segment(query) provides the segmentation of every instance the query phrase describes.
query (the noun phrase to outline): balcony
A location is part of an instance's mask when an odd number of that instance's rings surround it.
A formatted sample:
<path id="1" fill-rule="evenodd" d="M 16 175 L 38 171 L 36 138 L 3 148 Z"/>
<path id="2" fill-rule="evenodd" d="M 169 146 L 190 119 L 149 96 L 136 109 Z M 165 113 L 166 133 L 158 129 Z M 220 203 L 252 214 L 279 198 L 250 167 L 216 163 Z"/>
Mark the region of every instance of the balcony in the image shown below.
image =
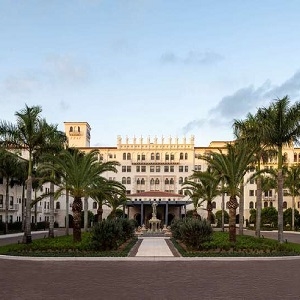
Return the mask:
<path id="1" fill-rule="evenodd" d="M 46 208 L 48 209 L 44 209 L 44 214 L 50 214 L 50 209 Z M 54 209 L 54 214 L 57 214 L 58 212 L 58 210 L 56 209 Z"/>
<path id="2" fill-rule="evenodd" d="M 263 196 L 262 199 L 262 201 L 271 201 L 272 202 L 277 200 L 275 196 Z"/>
<path id="3" fill-rule="evenodd" d="M 178 165 L 181 163 L 178 161 L 169 161 L 171 160 L 163 161 L 146 161 L 142 160 L 134 161 L 132 159 L 132 165 Z"/>
<path id="4" fill-rule="evenodd" d="M 10 205 L 8 209 L 9 213 L 10 212 L 18 211 L 19 209 L 19 204 L 12 204 L 14 205 Z M 0 210 L 1 212 L 5 211 L 5 209 L 4 205 L 2 205 L 0 206 Z"/>
<path id="5" fill-rule="evenodd" d="M 42 213 L 42 206 L 38 206 L 36 209 L 37 213 Z M 32 213 L 36 212 L 35 211 L 35 207 L 32 207 L 31 210 Z"/>

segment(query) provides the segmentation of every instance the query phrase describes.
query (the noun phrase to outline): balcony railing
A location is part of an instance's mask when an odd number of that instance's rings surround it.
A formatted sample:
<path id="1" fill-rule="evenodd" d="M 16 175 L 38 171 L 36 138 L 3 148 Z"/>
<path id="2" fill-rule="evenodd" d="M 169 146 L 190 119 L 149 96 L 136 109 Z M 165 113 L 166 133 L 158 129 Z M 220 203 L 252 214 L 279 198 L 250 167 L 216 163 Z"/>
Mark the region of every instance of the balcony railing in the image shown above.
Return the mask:
<path id="1" fill-rule="evenodd" d="M 14 205 L 9 205 L 8 211 L 18 211 L 19 209 L 19 204 L 12 204 Z M 5 206 L 3 205 L 0 206 L 0 211 L 5 211 Z"/>

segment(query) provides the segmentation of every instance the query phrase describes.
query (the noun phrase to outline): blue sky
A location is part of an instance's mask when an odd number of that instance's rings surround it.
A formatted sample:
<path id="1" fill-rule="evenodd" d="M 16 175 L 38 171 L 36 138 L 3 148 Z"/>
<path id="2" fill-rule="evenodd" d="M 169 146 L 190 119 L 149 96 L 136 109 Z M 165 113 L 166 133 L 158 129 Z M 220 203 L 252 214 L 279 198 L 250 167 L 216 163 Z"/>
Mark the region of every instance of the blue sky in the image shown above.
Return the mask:
<path id="1" fill-rule="evenodd" d="M 13 1 L 1 0 L 0 5 L 0 86 L 1 120 L 15 121 L 14 113 L 29 105 L 42 105 L 43 115 L 50 123 L 58 124 L 63 131 L 63 121 L 87 121 L 91 127 L 91 145 L 106 146 L 116 146 L 117 135 L 132 137 L 189 137 L 194 134 L 196 146 L 207 146 L 211 140 L 232 140 L 232 119 L 243 119 L 248 112 L 255 112 L 258 107 L 267 105 L 275 98 L 289 95 L 292 103 L 299 100 L 300 88 L 300 1 L 257 0 L 187 0 L 101 0 Z"/>

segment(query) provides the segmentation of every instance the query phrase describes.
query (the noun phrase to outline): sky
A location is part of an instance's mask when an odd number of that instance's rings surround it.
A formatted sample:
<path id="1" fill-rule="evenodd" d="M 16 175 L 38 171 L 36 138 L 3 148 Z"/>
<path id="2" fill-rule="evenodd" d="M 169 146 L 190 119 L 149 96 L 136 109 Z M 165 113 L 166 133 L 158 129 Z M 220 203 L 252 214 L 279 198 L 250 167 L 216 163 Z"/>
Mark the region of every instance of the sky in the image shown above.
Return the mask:
<path id="1" fill-rule="evenodd" d="M 267 106 L 275 99 L 288 95 L 292 104 L 300 98 L 300 1 L 296 0 L 97 0 L 26 0 L 0 0 L 0 119 L 14 123 L 16 119 L 15 112 L 22 110 L 25 106 L 41 105 L 42 115 L 49 123 L 56 124 L 60 130 L 64 130 L 64 122 L 88 122 L 91 127 L 91 146 L 115 146 L 119 134 L 122 138 L 145 137 L 176 137 L 181 138 L 195 135 L 195 145 L 206 147 L 212 141 L 234 139 L 232 125 L 234 119 L 244 119 L 249 112 L 255 113 L 259 107 Z"/>

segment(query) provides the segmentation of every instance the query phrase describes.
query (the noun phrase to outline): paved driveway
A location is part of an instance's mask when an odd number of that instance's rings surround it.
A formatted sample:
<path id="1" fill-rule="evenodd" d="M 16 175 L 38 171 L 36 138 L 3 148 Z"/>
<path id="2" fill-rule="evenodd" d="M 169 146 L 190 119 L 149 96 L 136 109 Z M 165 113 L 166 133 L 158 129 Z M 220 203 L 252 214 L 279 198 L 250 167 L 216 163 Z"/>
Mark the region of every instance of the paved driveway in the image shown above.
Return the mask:
<path id="1" fill-rule="evenodd" d="M 177 261 L 170 262 L 166 261 L 94 261 L 67 261 L 58 262 L 50 261 L 33 261 L 1 260 L 0 283 L 1 281 L 0 300 L 35 299 L 159 299 L 300 299 L 299 273 L 300 267 L 300 259 L 297 260 L 263 261 Z"/>

